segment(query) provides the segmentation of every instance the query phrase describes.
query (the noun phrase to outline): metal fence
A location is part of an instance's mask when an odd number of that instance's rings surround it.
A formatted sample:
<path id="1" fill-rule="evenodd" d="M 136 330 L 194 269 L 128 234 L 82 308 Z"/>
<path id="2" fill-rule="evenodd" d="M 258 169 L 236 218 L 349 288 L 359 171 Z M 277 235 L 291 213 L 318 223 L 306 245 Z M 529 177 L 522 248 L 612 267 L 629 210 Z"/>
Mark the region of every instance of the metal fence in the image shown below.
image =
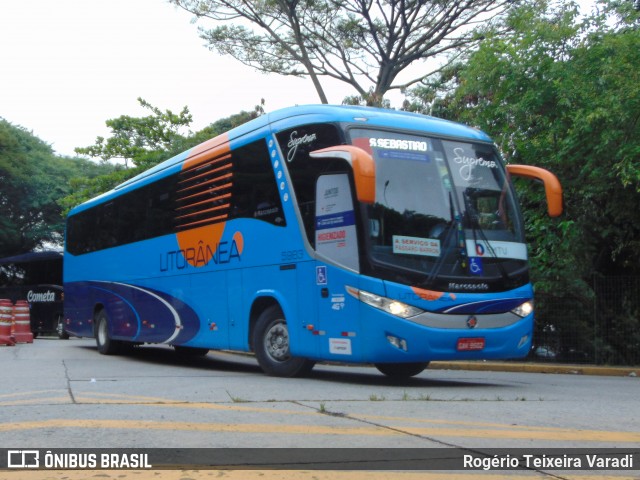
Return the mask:
<path id="1" fill-rule="evenodd" d="M 569 363 L 583 363 L 603 365 L 640 365 L 640 276 L 594 277 L 590 281 L 590 290 L 581 298 L 565 297 L 561 298 L 544 295 L 536 296 L 536 324 L 534 336 L 534 345 L 527 360 Z"/>

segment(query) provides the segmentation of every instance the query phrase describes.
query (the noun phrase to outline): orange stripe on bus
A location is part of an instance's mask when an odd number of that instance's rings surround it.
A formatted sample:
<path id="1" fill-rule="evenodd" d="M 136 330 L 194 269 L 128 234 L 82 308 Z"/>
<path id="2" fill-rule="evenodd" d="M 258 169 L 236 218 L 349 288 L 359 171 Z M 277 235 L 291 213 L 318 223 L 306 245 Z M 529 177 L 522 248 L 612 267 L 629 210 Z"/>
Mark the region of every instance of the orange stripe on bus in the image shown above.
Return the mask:
<path id="1" fill-rule="evenodd" d="M 228 134 L 224 133 L 199 145 L 195 146 L 190 152 L 183 165 L 182 170 L 187 170 L 217 157 L 230 153 L 230 147 Z"/>

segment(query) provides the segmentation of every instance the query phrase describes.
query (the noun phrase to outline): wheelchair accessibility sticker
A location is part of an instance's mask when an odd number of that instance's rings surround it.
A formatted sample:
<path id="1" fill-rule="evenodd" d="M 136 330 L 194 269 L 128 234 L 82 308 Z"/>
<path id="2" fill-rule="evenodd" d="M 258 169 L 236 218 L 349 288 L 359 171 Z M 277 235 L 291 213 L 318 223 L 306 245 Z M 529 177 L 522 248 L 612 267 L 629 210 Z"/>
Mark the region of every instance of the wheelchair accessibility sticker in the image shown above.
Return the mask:
<path id="1" fill-rule="evenodd" d="M 317 285 L 327 285 L 327 267 L 325 266 L 317 266 L 316 269 L 316 279 Z"/>
<path id="2" fill-rule="evenodd" d="M 469 270 L 471 274 L 476 275 L 483 275 L 483 267 L 482 258 L 478 257 L 469 257 Z"/>

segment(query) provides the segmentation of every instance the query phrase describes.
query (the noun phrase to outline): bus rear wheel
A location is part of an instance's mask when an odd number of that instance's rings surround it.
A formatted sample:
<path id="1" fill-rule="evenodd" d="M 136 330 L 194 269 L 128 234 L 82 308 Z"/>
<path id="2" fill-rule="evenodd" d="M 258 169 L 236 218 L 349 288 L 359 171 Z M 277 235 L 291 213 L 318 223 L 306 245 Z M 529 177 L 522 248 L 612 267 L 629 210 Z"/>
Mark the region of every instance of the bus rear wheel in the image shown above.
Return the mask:
<path id="1" fill-rule="evenodd" d="M 104 355 L 113 355 L 119 353 L 122 347 L 122 342 L 110 338 L 108 324 L 108 315 L 104 309 L 98 312 L 95 316 L 95 335 L 98 352 Z"/>
<path id="2" fill-rule="evenodd" d="M 419 374 L 427 368 L 429 362 L 414 362 L 412 363 L 376 363 L 375 366 L 380 372 L 389 377 L 397 379 L 404 379 L 412 377 Z"/>
<path id="3" fill-rule="evenodd" d="M 253 336 L 253 346 L 258 363 L 265 373 L 272 376 L 285 377 L 293 377 L 308 374 L 316 363 L 307 359 L 292 356 L 290 352 L 290 344 L 288 326 L 283 314 L 278 306 L 272 306 L 263 311 L 257 321 Z"/>

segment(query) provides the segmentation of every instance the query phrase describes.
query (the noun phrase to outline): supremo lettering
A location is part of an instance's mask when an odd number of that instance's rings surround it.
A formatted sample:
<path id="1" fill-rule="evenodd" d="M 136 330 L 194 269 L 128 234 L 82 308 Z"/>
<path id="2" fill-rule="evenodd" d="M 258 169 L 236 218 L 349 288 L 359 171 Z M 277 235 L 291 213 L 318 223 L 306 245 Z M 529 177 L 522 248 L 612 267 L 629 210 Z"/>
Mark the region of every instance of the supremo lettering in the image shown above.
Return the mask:
<path id="1" fill-rule="evenodd" d="M 235 239 L 230 242 L 224 241 L 215 245 L 215 251 L 211 246 L 200 241 L 197 248 L 189 248 L 166 252 L 160 255 L 160 271 L 184 270 L 190 267 L 202 267 L 212 262 L 215 264 L 228 264 L 234 259 L 240 262 L 241 258 Z"/>
<path id="2" fill-rule="evenodd" d="M 494 169 L 497 168 L 497 163 L 492 160 L 486 160 L 481 157 L 478 158 L 474 157 L 466 156 L 463 148 L 453 148 L 454 158 L 453 157 L 454 162 L 461 165 L 460 170 L 460 175 L 463 180 L 468 181 L 472 178 L 473 168 L 477 166 Z"/>
<path id="3" fill-rule="evenodd" d="M 293 131 L 290 135 L 290 139 L 287 145 L 289 149 L 287 156 L 287 161 L 292 162 L 295 156 L 299 146 L 302 145 L 311 143 L 317 139 L 317 135 L 315 133 L 311 134 L 306 134 L 302 137 L 298 137 L 298 131 Z"/>
<path id="4" fill-rule="evenodd" d="M 384 138 L 370 138 L 369 143 L 372 148 L 390 149 L 399 150 L 417 151 L 426 152 L 428 149 L 428 144 L 424 141 L 418 141 Z"/>

